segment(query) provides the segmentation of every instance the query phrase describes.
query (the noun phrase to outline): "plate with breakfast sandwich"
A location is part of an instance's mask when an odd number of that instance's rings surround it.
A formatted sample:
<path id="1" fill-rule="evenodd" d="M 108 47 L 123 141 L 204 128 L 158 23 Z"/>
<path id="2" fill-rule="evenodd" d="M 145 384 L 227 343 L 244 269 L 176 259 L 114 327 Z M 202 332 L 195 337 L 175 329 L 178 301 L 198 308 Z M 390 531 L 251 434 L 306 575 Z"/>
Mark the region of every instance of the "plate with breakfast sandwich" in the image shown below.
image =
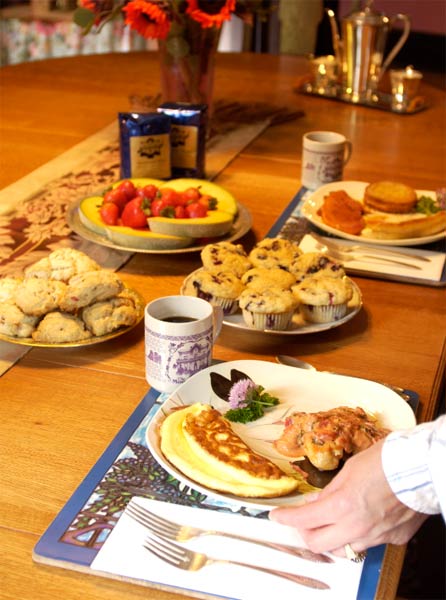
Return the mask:
<path id="1" fill-rule="evenodd" d="M 224 501 L 262 510 L 303 502 L 305 494 L 323 486 L 309 476 L 305 463 L 321 473 L 336 472 L 350 455 L 364 449 L 391 431 L 415 426 L 415 418 L 410 406 L 396 393 L 383 385 L 369 380 L 326 373 L 302 370 L 280 364 L 254 360 L 239 360 L 214 365 L 197 373 L 183 384 L 162 404 L 147 428 L 146 438 L 149 449 L 160 465 L 177 480 L 204 494 Z M 255 410 L 245 413 L 256 393 L 263 399 L 265 393 L 270 404 L 259 415 Z M 240 401 L 240 395 L 251 389 L 249 403 Z M 302 443 L 309 421 L 313 435 Z M 315 437 L 316 430 L 321 434 L 321 445 Z M 343 436 L 332 435 L 341 428 Z"/>
<path id="2" fill-rule="evenodd" d="M 359 181 L 338 181 L 321 186 L 306 199 L 302 207 L 302 215 L 319 228 L 339 237 L 355 241 L 371 242 L 378 245 L 399 246 L 415 246 L 442 240 L 446 235 L 446 210 L 441 205 L 434 191 L 416 190 L 405 184 L 391 181 L 382 181 L 370 183 Z"/>

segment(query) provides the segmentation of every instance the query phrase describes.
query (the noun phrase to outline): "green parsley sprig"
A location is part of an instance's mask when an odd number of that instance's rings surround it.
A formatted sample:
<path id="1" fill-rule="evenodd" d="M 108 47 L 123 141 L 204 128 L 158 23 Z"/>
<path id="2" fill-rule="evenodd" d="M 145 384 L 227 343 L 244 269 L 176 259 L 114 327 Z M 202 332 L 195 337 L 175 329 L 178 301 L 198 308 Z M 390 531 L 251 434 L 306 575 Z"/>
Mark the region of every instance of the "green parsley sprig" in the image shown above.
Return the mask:
<path id="1" fill-rule="evenodd" d="M 256 420 L 262 417 L 267 409 L 279 404 L 279 399 L 264 391 L 264 387 L 256 384 L 248 379 L 243 379 L 232 386 L 229 396 L 229 400 L 231 407 L 225 414 L 226 418 L 233 422 L 245 423 Z"/>

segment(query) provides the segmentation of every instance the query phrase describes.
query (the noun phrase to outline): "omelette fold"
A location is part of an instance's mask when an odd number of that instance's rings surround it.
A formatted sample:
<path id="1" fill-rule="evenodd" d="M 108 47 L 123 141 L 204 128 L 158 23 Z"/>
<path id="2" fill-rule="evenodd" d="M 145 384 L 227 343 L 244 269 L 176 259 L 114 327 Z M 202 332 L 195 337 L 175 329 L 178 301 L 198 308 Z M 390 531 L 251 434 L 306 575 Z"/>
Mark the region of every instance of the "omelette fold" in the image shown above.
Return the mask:
<path id="1" fill-rule="evenodd" d="M 161 425 L 161 451 L 169 462 L 190 479 L 204 486 L 217 491 L 226 492 L 243 497 L 269 498 L 283 496 L 297 490 L 300 486 L 307 487 L 303 478 L 297 472 L 295 477 L 285 473 L 275 464 L 267 458 L 256 453 L 232 430 L 230 422 L 209 405 L 197 403 L 175 411 L 168 415 Z"/>

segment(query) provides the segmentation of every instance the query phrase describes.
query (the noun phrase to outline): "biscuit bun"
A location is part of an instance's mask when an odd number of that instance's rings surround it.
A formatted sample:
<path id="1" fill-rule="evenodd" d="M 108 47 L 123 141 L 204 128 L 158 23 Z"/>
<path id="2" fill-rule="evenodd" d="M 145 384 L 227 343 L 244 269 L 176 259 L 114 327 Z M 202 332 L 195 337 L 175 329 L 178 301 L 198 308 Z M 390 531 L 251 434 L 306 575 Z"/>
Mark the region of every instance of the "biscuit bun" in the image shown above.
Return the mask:
<path id="1" fill-rule="evenodd" d="M 402 215 L 378 213 L 365 215 L 366 228 L 362 231 L 362 236 L 377 239 L 406 239 L 430 236 L 446 230 L 446 211 L 440 211 L 431 215 L 426 215 L 421 213 L 401 214 Z"/>
<path id="2" fill-rule="evenodd" d="M 407 213 L 413 210 L 417 202 L 417 198 L 416 191 L 410 186 L 398 182 L 388 181 L 380 181 L 369 184 L 365 189 L 363 202 L 366 209 L 370 209 L 392 213 Z"/>
<path id="3" fill-rule="evenodd" d="M 285 495 L 297 489 L 303 481 L 285 473 L 274 463 L 250 449 L 232 429 L 230 422 L 216 410 L 207 405 L 197 403 L 175 411 L 168 415 L 161 425 L 161 451 L 170 463 L 192 480 L 211 489 L 230 493 L 244 497 L 277 497 Z"/>

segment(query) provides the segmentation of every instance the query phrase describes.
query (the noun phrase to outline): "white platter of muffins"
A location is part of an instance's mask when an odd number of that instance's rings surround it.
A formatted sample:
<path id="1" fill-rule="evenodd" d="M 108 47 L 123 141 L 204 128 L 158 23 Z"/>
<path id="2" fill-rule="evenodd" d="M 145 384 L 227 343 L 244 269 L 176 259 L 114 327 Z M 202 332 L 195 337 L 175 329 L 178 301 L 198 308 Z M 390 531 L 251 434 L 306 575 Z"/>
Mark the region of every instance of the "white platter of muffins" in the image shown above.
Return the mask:
<path id="1" fill-rule="evenodd" d="M 93 260 L 83 253 L 72 248 L 62 247 L 26 268 L 23 277 L 0 277 L 0 340 L 22 345 L 44 347 L 73 347 L 90 345 L 109 340 L 121 335 L 132 329 L 142 320 L 144 312 L 144 300 L 136 291 L 130 288 L 113 272 L 103 269 Z"/>
<path id="2" fill-rule="evenodd" d="M 350 320 L 362 309 L 362 297 L 359 288 L 345 273 L 342 263 L 321 252 L 303 252 L 297 243 L 280 237 L 265 239 L 257 243 L 249 253 L 239 244 L 224 242 L 209 244 L 201 251 L 202 267 L 187 276 L 182 285 L 181 294 L 203 298 L 214 305 L 222 307 L 224 314 L 224 324 L 235 328 L 284 335 L 294 335 L 318 332 L 340 326 Z"/>
<path id="3" fill-rule="evenodd" d="M 442 191 L 436 192 L 429 190 L 416 190 L 407 184 L 393 181 L 378 181 L 371 183 L 359 181 L 338 181 L 321 186 L 306 199 L 302 207 L 302 215 L 319 228 L 339 237 L 356 241 L 372 242 L 378 245 L 401 246 L 415 246 L 442 240 L 446 235 L 446 207 Z"/>

